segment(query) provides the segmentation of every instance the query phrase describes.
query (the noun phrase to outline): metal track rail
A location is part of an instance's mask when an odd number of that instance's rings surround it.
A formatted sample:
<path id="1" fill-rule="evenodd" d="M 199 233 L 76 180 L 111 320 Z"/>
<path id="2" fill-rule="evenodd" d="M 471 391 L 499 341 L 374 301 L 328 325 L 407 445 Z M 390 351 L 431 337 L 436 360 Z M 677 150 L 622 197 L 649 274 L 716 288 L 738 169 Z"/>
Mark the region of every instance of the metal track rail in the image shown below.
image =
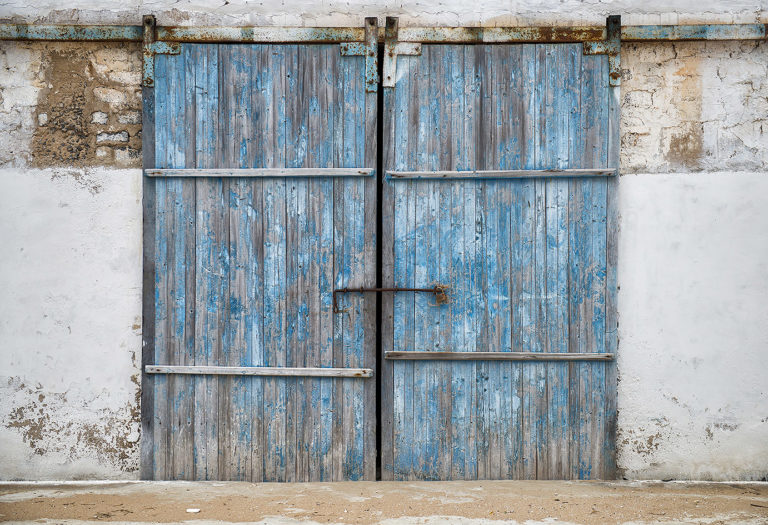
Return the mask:
<path id="1" fill-rule="evenodd" d="M 365 27 L 209 27 L 157 26 L 155 41 L 185 43 L 323 43 L 365 42 Z M 398 42 L 445 43 L 557 43 L 601 41 L 607 38 L 606 26 L 576 26 L 572 27 L 404 27 L 399 29 Z M 765 40 L 768 35 L 768 24 L 707 24 L 703 25 L 642 25 L 621 27 L 621 42 L 721 40 Z M 143 25 L 124 25 L 0 24 L 0 40 L 55 41 L 125 41 L 142 42 Z M 378 42 L 385 42 L 385 28 L 379 27 Z"/>

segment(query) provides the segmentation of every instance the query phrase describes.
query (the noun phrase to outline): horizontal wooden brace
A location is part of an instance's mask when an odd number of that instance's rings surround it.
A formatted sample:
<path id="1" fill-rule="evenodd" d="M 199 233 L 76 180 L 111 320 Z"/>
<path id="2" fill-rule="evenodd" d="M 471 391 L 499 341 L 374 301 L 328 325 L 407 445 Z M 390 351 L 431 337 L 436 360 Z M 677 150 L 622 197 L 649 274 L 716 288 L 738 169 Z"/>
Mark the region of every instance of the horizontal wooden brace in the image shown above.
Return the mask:
<path id="1" fill-rule="evenodd" d="M 617 169 L 549 169 L 547 170 L 484 170 L 462 171 L 386 171 L 387 177 L 392 180 L 460 180 L 483 179 L 510 179 L 533 178 L 558 178 L 581 177 L 608 177 L 616 175 Z"/>
<path id="2" fill-rule="evenodd" d="M 417 351 L 388 351 L 383 353 L 386 360 L 449 360 L 472 361 L 609 361 L 614 359 L 614 354 L 610 353 L 560 353 L 538 352 L 439 352 Z"/>
<path id="3" fill-rule="evenodd" d="M 224 177 L 229 178 L 238 177 L 267 178 L 296 177 L 364 177 L 374 175 L 375 169 L 371 168 L 256 168 L 254 169 L 146 169 L 144 172 L 146 176 L 159 178 L 168 177 Z"/>
<path id="4" fill-rule="evenodd" d="M 373 377 L 373 370 L 369 368 L 336 368 L 286 367 L 253 367 L 231 366 L 198 366 L 164 365 L 145 365 L 146 374 L 167 374 L 200 375 L 256 376 L 307 377 L 368 378 Z"/>

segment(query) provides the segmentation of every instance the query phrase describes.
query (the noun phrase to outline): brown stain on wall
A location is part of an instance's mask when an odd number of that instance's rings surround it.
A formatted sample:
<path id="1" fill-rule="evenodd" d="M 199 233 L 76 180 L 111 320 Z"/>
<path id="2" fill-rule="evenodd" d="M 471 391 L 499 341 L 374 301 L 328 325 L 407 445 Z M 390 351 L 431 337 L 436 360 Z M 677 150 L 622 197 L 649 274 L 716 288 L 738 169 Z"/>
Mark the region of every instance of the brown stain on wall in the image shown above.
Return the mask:
<path id="1" fill-rule="evenodd" d="M 141 88 L 139 82 L 141 63 L 138 43 L 44 43 L 43 48 L 42 63 L 44 82 L 39 94 L 34 118 L 37 125 L 32 140 L 30 165 L 41 168 L 58 167 L 82 168 L 99 166 L 112 167 L 141 167 Z"/>
<path id="2" fill-rule="evenodd" d="M 676 90 L 676 94 L 673 100 L 680 119 L 679 125 L 674 128 L 669 129 L 669 137 L 666 152 L 666 158 L 672 166 L 684 166 L 695 170 L 700 167 L 704 150 L 703 143 L 702 104 L 702 78 L 699 71 L 700 59 L 695 56 L 688 56 L 682 59 L 683 65 L 674 72 L 670 79 Z"/>

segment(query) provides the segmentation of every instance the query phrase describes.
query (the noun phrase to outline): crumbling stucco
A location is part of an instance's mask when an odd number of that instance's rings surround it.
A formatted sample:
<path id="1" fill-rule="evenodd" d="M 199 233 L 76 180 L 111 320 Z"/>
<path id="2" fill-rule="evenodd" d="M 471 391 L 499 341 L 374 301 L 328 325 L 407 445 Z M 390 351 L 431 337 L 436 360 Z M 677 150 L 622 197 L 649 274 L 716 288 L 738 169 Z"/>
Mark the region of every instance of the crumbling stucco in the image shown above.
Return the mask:
<path id="1" fill-rule="evenodd" d="M 11 75 L 0 82 L 0 96 L 3 101 L 3 120 L 11 133 L 4 154 L 0 155 L 0 166 L 62 167 L 77 168 L 101 166 L 140 167 L 141 133 L 141 62 L 138 43 L 32 43 L 0 42 L 0 58 Z"/>
<path id="2" fill-rule="evenodd" d="M 768 44 L 764 42 L 680 42 L 670 43 L 624 44 L 622 51 L 623 76 L 622 93 L 622 138 L 621 167 L 623 173 L 671 173 L 706 171 L 760 171 L 768 167 Z"/>
<path id="3" fill-rule="evenodd" d="M 95 408 L 69 418 L 61 417 L 69 411 L 67 392 L 50 392 L 43 384 L 27 385 L 18 377 L 12 376 L 8 378 L 5 390 L 6 400 L 12 408 L 4 424 L 6 429 L 17 432 L 35 455 L 52 457 L 61 456 L 74 460 L 85 457 L 92 457 L 96 463 L 110 466 L 119 471 L 129 473 L 138 471 L 137 459 L 140 417 L 139 408 L 139 374 L 134 374 L 131 379 L 135 386 L 135 397 L 121 406 L 106 406 L 96 409 L 99 404 L 98 393 L 91 399 L 85 399 L 85 406 Z"/>

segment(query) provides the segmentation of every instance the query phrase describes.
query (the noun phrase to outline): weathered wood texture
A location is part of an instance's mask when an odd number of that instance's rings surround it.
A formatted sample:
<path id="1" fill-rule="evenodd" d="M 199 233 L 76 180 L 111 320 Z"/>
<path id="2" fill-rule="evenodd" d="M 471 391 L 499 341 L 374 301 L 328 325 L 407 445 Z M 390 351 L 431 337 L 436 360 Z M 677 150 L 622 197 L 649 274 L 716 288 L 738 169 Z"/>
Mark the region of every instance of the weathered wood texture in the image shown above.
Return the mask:
<path id="1" fill-rule="evenodd" d="M 500 352 L 609 354 L 615 352 L 615 314 L 606 326 L 606 304 L 614 304 L 615 283 L 607 283 L 607 243 L 613 234 L 606 226 L 608 188 L 616 183 L 611 177 L 499 180 L 389 180 L 384 184 L 384 286 L 425 287 L 437 282 L 449 284 L 450 303 L 438 306 L 425 294 L 400 294 L 383 299 L 383 351 L 388 352 Z M 423 45 L 422 56 L 398 58 L 396 87 L 385 94 L 384 168 L 387 172 L 562 169 L 615 170 L 617 159 L 609 154 L 609 117 L 616 120 L 617 112 L 611 110 L 606 56 L 583 56 L 581 44 L 532 44 L 528 45 Z M 610 410 L 615 410 L 615 385 L 605 373 L 611 362 L 396 360 L 384 359 L 382 373 L 382 478 L 387 479 L 478 479 L 613 478 Z"/>
<path id="2" fill-rule="evenodd" d="M 375 368 L 375 298 L 359 300 L 343 316 L 332 313 L 332 292 L 335 287 L 375 285 L 375 249 L 376 185 L 374 177 L 240 178 L 216 177 L 171 178 L 155 177 L 147 187 L 154 197 L 151 245 L 154 304 L 153 365 L 256 367 Z M 155 163 L 153 169 L 225 169 L 366 168 L 375 167 L 376 98 L 365 93 L 364 57 L 340 57 L 338 45 L 219 45 L 185 44 L 179 56 L 156 56 L 155 117 Z M 150 477 L 157 479 L 207 479 L 265 481 L 375 479 L 375 380 L 358 378 L 191 375 L 153 375 L 154 391 L 150 434 L 152 457 Z"/>
<path id="3" fill-rule="evenodd" d="M 148 365 L 144 368 L 147 374 L 171 374 L 194 375 L 217 375 L 240 376 L 280 376 L 303 377 L 373 377 L 373 370 L 369 368 L 324 368 L 302 367 L 275 367 L 227 366 L 196 366 L 168 365 L 164 366 Z"/>

